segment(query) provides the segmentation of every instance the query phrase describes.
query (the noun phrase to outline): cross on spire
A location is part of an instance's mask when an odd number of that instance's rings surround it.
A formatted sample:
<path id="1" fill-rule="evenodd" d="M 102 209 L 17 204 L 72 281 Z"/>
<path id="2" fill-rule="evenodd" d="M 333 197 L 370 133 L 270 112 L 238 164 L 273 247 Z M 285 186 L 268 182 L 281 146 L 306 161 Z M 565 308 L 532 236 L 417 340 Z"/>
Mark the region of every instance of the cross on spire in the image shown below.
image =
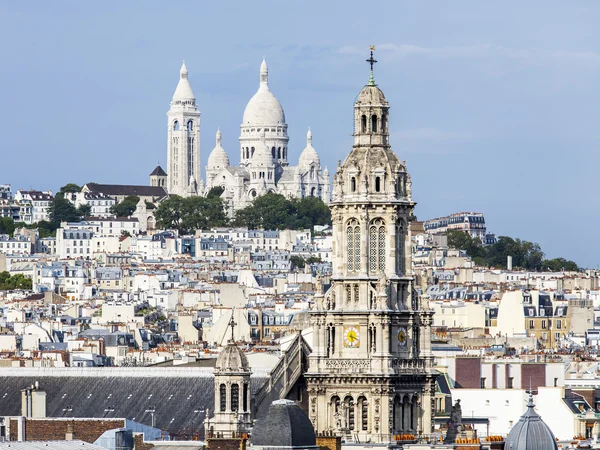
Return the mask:
<path id="1" fill-rule="evenodd" d="M 375 46 L 371 45 L 370 48 L 370 58 L 366 60 L 370 65 L 370 72 L 369 85 L 375 85 L 373 72 L 374 64 L 378 62 L 374 58 L 373 50 L 374 51 L 375 50 Z"/>
<path id="2" fill-rule="evenodd" d="M 229 326 L 231 327 L 231 341 L 235 341 L 234 336 L 234 329 L 237 324 L 234 320 L 234 309 L 232 309 L 232 314 L 231 318 L 229 322 Z"/>

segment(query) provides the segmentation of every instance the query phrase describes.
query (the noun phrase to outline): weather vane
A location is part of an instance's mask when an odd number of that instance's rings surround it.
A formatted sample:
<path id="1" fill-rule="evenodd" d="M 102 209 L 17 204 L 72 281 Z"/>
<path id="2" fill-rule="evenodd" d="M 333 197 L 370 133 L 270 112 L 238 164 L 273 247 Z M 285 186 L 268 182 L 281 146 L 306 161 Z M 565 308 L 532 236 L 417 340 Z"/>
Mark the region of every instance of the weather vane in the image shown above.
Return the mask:
<path id="1" fill-rule="evenodd" d="M 373 51 L 375 50 L 375 46 L 371 45 L 370 48 L 370 58 L 366 60 L 370 65 L 370 73 L 369 84 L 371 85 L 375 85 L 373 73 L 373 68 L 375 63 L 378 61 L 374 59 L 374 56 Z"/>

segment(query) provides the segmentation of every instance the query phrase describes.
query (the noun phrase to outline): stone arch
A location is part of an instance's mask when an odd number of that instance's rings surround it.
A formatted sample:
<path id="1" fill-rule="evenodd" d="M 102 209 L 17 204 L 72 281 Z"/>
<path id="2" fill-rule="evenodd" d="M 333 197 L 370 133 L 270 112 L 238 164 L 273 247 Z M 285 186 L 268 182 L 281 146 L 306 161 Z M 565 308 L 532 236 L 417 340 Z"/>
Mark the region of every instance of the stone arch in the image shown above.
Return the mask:
<path id="1" fill-rule="evenodd" d="M 224 383 L 221 383 L 219 387 L 219 400 L 220 412 L 225 412 L 227 407 L 227 403 L 226 386 Z"/>

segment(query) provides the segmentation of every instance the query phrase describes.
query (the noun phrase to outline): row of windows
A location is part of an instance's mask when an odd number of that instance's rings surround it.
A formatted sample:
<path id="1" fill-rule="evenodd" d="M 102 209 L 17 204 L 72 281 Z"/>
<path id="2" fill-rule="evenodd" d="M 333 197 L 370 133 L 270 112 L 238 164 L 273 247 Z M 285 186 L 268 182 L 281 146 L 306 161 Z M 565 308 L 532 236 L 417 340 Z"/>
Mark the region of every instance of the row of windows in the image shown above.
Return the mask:
<path id="1" fill-rule="evenodd" d="M 366 133 L 368 132 L 377 133 L 380 128 L 381 133 L 385 133 L 387 128 L 387 117 L 384 113 L 380 122 L 377 115 L 372 115 L 369 121 L 368 120 L 366 115 L 361 115 L 361 133 Z M 370 127 L 368 130 L 367 128 L 368 121 L 369 123 Z"/>
<path id="2" fill-rule="evenodd" d="M 550 328 L 552 325 L 552 320 L 549 319 L 548 321 L 544 320 L 541 321 L 541 328 L 543 329 Z M 556 329 L 562 329 L 562 322 L 561 320 L 557 320 L 555 321 Z M 530 330 L 531 329 L 535 329 L 535 325 L 534 320 L 530 320 L 529 325 Z"/>
<path id="3" fill-rule="evenodd" d="M 374 176 L 374 192 L 384 192 L 383 182 L 382 177 L 378 176 Z M 350 191 L 352 192 L 356 192 L 357 190 L 357 182 L 356 177 L 352 176 L 350 179 Z"/>
<path id="4" fill-rule="evenodd" d="M 272 158 L 283 159 L 287 159 L 287 149 L 285 146 L 283 149 L 280 147 L 272 147 L 271 150 Z M 253 157 L 255 151 L 255 147 L 242 147 L 242 158 L 248 159 Z"/>
<path id="5" fill-rule="evenodd" d="M 187 123 L 187 130 L 190 132 L 192 132 L 194 128 L 193 120 L 189 120 Z M 180 129 L 180 124 L 178 120 L 175 120 L 173 123 L 173 131 L 179 131 Z"/>

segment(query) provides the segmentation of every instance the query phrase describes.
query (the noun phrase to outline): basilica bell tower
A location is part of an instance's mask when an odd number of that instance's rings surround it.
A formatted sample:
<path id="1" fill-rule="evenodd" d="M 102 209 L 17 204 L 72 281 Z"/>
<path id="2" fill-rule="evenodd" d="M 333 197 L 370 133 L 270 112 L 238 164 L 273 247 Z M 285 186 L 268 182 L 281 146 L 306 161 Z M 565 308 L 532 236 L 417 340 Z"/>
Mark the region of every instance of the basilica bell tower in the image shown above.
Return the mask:
<path id="1" fill-rule="evenodd" d="M 316 296 L 311 312 L 313 347 L 305 377 L 309 396 L 309 416 L 317 433 L 330 432 L 363 442 L 394 443 L 398 435 L 426 435 L 431 433 L 435 388 L 435 379 L 431 349 L 431 333 L 432 313 L 420 298 L 412 271 L 410 243 L 410 224 L 415 204 L 411 197 L 411 181 L 404 161 L 400 161 L 389 145 L 389 105 L 373 78 L 373 54 L 371 50 L 371 76 L 354 103 L 354 146 L 344 162 L 339 164 L 334 178 L 333 197 L 330 205 L 333 224 L 333 273 L 331 286 L 325 294 Z"/>

